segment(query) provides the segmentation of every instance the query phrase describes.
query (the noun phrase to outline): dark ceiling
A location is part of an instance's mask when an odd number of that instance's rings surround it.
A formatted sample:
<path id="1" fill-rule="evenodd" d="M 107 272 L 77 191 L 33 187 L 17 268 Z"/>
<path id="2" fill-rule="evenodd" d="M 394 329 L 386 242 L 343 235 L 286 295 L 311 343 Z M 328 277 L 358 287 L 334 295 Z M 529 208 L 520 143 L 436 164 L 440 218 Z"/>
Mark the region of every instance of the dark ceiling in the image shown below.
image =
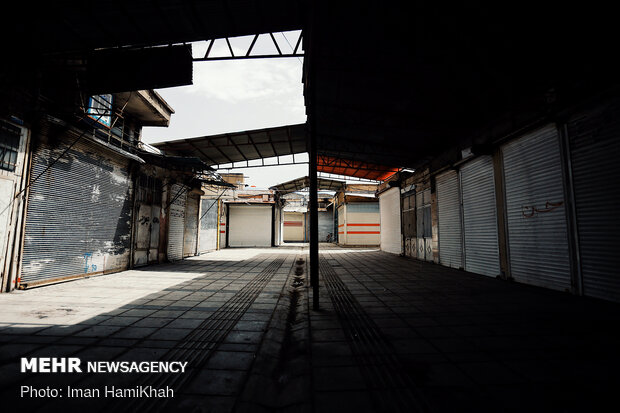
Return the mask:
<path id="1" fill-rule="evenodd" d="M 505 132 L 542 117 L 553 117 L 558 109 L 617 83 L 618 64 L 615 51 L 618 33 L 614 10 L 598 7 L 595 2 L 580 3 L 469 1 L 456 4 L 432 1 L 395 2 L 359 1 L 250 0 L 120 1 L 80 2 L 71 0 L 42 3 L 26 1 L 17 3 L 23 10 L 5 18 L 2 25 L 5 62 L 18 67 L 52 53 L 76 52 L 116 46 L 151 46 L 231 36 L 299 29 L 304 29 L 304 90 L 309 127 L 316 133 L 320 154 L 396 167 L 414 167 L 456 144 L 463 146 L 493 139 Z"/>

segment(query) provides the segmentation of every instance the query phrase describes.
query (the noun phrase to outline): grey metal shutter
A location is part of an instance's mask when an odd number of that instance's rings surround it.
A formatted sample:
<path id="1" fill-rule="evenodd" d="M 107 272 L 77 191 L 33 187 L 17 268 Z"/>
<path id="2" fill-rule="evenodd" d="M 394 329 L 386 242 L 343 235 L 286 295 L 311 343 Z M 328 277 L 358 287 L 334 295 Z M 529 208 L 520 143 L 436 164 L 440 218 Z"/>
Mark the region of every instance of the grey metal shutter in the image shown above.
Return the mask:
<path id="1" fill-rule="evenodd" d="M 497 223 L 493 167 L 492 158 L 488 156 L 482 156 L 467 163 L 461 167 L 461 187 L 463 214 L 465 265 L 465 270 L 472 272 L 490 276 L 496 276 L 500 273 Z"/>
<path id="2" fill-rule="evenodd" d="M 447 266 L 455 268 L 463 268 L 462 249 L 462 233 L 460 191 L 458 173 L 455 171 L 450 171 L 436 177 L 437 204 L 438 210 L 439 250 L 439 259 L 441 264 Z"/>
<path id="3" fill-rule="evenodd" d="M 168 241 L 167 252 L 168 260 L 173 261 L 183 259 L 183 250 L 185 222 L 185 216 L 187 193 L 188 188 L 183 185 L 177 184 L 173 184 L 171 187 L 170 194 Z"/>
<path id="4" fill-rule="evenodd" d="M 400 254 L 402 250 L 401 221 L 400 202 L 400 192 L 399 188 L 392 188 L 379 195 L 381 223 L 381 250 L 396 254 Z"/>
<path id="5" fill-rule="evenodd" d="M 326 242 L 333 237 L 333 217 L 331 212 L 325 211 L 318 211 L 318 232 L 319 242 Z"/>
<path id="6" fill-rule="evenodd" d="M 200 244 L 199 252 L 211 251 L 217 249 L 217 236 L 218 200 L 214 199 L 202 199 L 201 203 L 200 232 L 199 242 Z"/>
<path id="7" fill-rule="evenodd" d="M 101 147 L 84 139 L 69 149 L 66 142 L 51 145 L 41 142 L 33 152 L 31 182 L 27 211 L 21 279 L 21 284 L 39 283 L 128 268 L 130 256 L 131 222 L 132 202 L 130 198 L 132 185 L 129 175 L 127 159 L 107 153 Z M 76 138 L 71 134 L 67 134 L 67 142 Z"/>
<path id="8" fill-rule="evenodd" d="M 198 217 L 199 203 L 200 199 L 198 195 L 189 193 L 186 202 L 186 210 L 185 225 L 184 240 L 183 255 L 184 257 L 193 256 L 197 254 L 198 228 Z"/>
<path id="9" fill-rule="evenodd" d="M 273 228 L 272 219 L 272 205 L 229 205 L 229 220 L 228 224 L 229 238 L 229 246 L 234 247 L 270 247 L 272 238 L 271 233 Z"/>
<path id="10" fill-rule="evenodd" d="M 620 222 L 619 202 L 620 198 L 619 184 L 620 180 L 620 103 L 618 101 L 575 117 L 568 123 L 568 131 L 570 142 L 576 216 L 577 220 L 581 270 L 584 295 L 616 301 L 620 301 Z"/>
<path id="11" fill-rule="evenodd" d="M 560 148 L 557 130 L 554 125 L 550 125 L 502 146 L 504 170 L 506 209 L 508 232 L 508 241 L 511 275 L 516 281 L 559 290 L 570 290 L 571 282 L 566 215 Z"/>

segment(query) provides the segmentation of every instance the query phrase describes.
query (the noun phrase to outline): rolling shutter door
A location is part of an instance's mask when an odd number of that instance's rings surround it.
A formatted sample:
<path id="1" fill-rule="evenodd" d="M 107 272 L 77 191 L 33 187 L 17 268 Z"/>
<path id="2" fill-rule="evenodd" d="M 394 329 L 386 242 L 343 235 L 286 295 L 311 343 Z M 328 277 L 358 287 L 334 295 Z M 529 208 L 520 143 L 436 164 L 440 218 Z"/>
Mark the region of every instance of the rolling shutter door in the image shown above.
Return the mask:
<path id="1" fill-rule="evenodd" d="M 338 239 L 338 244 L 342 245 L 346 245 L 346 237 L 345 216 L 346 212 L 345 210 L 345 206 L 341 205 L 337 207 L 338 236 L 337 241 Z"/>
<path id="2" fill-rule="evenodd" d="M 620 229 L 620 215 L 618 205 L 619 195 L 620 169 L 618 165 L 620 157 L 620 105 L 618 101 L 573 118 L 568 125 L 568 132 L 570 143 L 576 218 L 577 219 L 581 272 L 584 295 L 611 300 L 620 301 L 620 254 L 618 249 Z"/>
<path id="3" fill-rule="evenodd" d="M 516 281 L 561 290 L 570 290 L 571 284 L 568 242 L 561 161 L 559 141 L 556 127 L 551 125 L 507 144 L 502 147 L 504 170 L 508 241 L 511 275 Z"/>
<path id="4" fill-rule="evenodd" d="M 327 242 L 333 238 L 333 214 L 328 211 L 318 211 L 318 232 L 319 242 Z"/>
<path id="5" fill-rule="evenodd" d="M 50 146 L 42 141 L 33 152 L 31 176 L 40 178 L 31 182 L 28 203 L 21 277 L 21 283 L 30 285 L 109 271 L 128 269 L 130 257 L 132 203 L 130 199 L 131 187 L 127 160 L 119 156 L 105 154 L 101 147 L 84 139 L 71 147 L 63 142 Z M 69 133 L 68 138 L 76 139 Z"/>
<path id="6" fill-rule="evenodd" d="M 283 240 L 286 242 L 304 242 L 304 224 L 305 216 L 303 213 L 295 212 L 288 212 L 284 211 L 283 236 Z"/>
<path id="7" fill-rule="evenodd" d="M 170 192 L 169 223 L 167 255 L 169 261 L 175 261 L 183 258 L 183 251 L 184 237 L 186 204 L 187 194 L 187 187 L 179 184 L 172 184 Z"/>
<path id="8" fill-rule="evenodd" d="M 199 247 L 200 252 L 205 252 L 217 249 L 217 229 L 218 209 L 217 205 L 219 200 L 213 199 L 201 199 L 200 235 L 199 239 L 200 249 Z"/>
<path id="9" fill-rule="evenodd" d="M 234 247 L 267 247 L 271 246 L 272 216 L 272 205 L 229 205 L 229 220 L 228 224 L 229 238 L 229 246 Z"/>
<path id="10" fill-rule="evenodd" d="M 402 244 L 400 213 L 400 192 L 399 188 L 392 188 L 379 195 L 380 211 L 381 235 L 381 250 L 396 254 L 400 254 L 402 251 L 401 242 Z"/>
<path id="11" fill-rule="evenodd" d="M 466 164 L 461 169 L 461 187 L 463 211 L 465 261 L 465 270 L 472 272 L 490 276 L 496 276 L 500 274 L 496 210 L 493 167 L 492 158 L 488 156 L 481 156 Z"/>
<path id="12" fill-rule="evenodd" d="M 198 213 L 200 198 L 195 194 L 190 193 L 187 198 L 186 205 L 185 227 L 184 236 L 183 256 L 186 257 L 196 255 L 197 251 L 198 223 Z"/>
<path id="13" fill-rule="evenodd" d="M 437 203 L 438 211 L 439 247 L 439 259 L 441 264 L 447 266 L 455 268 L 463 268 L 462 251 L 462 235 L 461 212 L 458 172 L 454 171 L 450 171 L 441 175 L 436 178 Z"/>

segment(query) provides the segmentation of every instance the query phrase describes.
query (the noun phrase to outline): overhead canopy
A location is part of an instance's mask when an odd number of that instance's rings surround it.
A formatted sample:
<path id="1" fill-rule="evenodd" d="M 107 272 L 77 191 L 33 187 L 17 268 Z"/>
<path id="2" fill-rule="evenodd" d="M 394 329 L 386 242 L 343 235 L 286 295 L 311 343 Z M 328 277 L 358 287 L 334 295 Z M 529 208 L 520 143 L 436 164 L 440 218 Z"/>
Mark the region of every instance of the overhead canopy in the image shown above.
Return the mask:
<path id="1" fill-rule="evenodd" d="M 3 38 L 3 46 L 12 48 L 4 52 L 14 51 L 29 54 L 39 51 L 43 53 L 85 51 L 124 46 L 151 46 L 262 33 L 294 30 L 302 28 L 305 14 L 302 10 L 303 0 L 264 0 L 242 1 L 216 0 L 169 1 L 159 2 L 136 0 L 123 2 L 103 1 L 93 5 L 77 0 L 71 0 L 44 2 L 26 0 L 12 3 L 11 15 L 28 17 L 5 19 L 1 27 Z M 29 47 L 23 51 L 19 47 Z"/>
<path id="2" fill-rule="evenodd" d="M 364 162 L 319 155 L 317 165 L 317 170 L 320 172 L 324 172 L 332 174 L 348 176 L 372 180 L 382 181 L 399 171 L 399 168 L 390 167 Z"/>
<path id="3" fill-rule="evenodd" d="M 303 190 L 304 189 L 310 187 L 309 177 L 306 176 L 270 187 L 270 189 L 277 191 L 281 195 Z M 318 190 L 329 191 L 337 191 L 343 188 L 345 183 L 341 181 L 332 180 L 323 178 L 318 178 Z"/>
<path id="4" fill-rule="evenodd" d="M 26 0 L 14 3 L 11 16 L 25 16 L 5 19 L 1 27 L 4 53 L 8 58 L 0 72 L 27 68 L 36 73 L 47 69 L 39 60 L 45 54 L 80 51 L 91 52 L 99 48 L 157 46 L 216 38 L 303 29 L 305 103 L 309 124 L 318 141 L 319 153 L 331 157 L 381 165 L 413 168 L 458 144 L 483 143 L 548 116 L 558 107 L 566 107 L 618 84 L 619 62 L 614 52 L 617 41 L 616 13 L 592 2 L 545 2 L 525 0 L 508 4 L 489 1 L 439 4 L 431 0 L 416 1 L 408 12 L 398 2 L 352 1 L 261 0 L 236 2 L 225 0 L 103 2 L 91 7 L 83 1 L 37 2 Z M 226 155 L 210 149 L 211 165 L 244 158 L 228 147 Z M 283 153 L 266 145 L 263 157 Z M 68 76 L 61 89 L 75 83 L 75 76 Z M 11 76 L 0 76 L 2 87 L 11 82 Z M 33 81 L 31 90 L 46 90 L 38 83 Z M 138 85 L 137 89 L 148 89 L 150 85 Z"/>
<path id="5" fill-rule="evenodd" d="M 307 151 L 307 136 L 305 123 L 293 125 L 223 134 L 184 139 L 152 144 L 160 150 L 180 156 L 198 156 L 206 163 L 212 166 L 279 156 L 291 155 Z M 373 180 L 383 180 L 397 172 L 399 168 L 334 157 L 319 155 L 316 169 L 321 172 Z M 319 147 L 319 154 L 325 151 L 329 151 L 329 147 L 325 149 Z"/>
<path id="6" fill-rule="evenodd" d="M 197 156 L 211 166 L 294 154 L 306 152 L 307 148 L 307 141 L 305 129 L 305 123 L 285 126 L 223 134 L 177 140 L 152 144 L 156 147 L 166 152 L 181 156 Z"/>

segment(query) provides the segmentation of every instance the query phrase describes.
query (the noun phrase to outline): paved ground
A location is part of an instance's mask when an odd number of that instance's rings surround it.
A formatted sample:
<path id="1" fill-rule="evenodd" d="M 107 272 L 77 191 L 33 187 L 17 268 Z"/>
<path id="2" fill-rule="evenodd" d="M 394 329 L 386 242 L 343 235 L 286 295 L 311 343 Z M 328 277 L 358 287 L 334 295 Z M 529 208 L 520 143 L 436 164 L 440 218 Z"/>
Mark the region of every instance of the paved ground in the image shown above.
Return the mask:
<path id="1" fill-rule="evenodd" d="M 475 275 L 372 250 L 324 248 L 321 255 L 321 311 L 311 310 L 312 295 L 307 280 L 306 249 L 297 246 L 269 249 L 228 249 L 175 263 L 0 295 L 0 398 L 17 402 L 4 411 L 55 411 L 59 408 L 86 408 L 91 411 L 198 411 L 211 412 L 246 411 L 344 412 L 391 411 L 597 411 L 616 410 L 615 392 L 620 384 L 620 305 L 614 304 Z M 123 374 L 19 374 L 19 357 L 52 357 L 77 357 L 85 361 L 188 361 L 188 370 L 182 374 L 143 373 Z M 103 389 L 105 385 L 131 389 L 137 386 L 174 389 L 174 398 L 67 398 L 67 386 L 77 389 Z M 65 398 L 18 397 L 22 386 L 35 389 L 56 388 L 65 391 Z"/>

